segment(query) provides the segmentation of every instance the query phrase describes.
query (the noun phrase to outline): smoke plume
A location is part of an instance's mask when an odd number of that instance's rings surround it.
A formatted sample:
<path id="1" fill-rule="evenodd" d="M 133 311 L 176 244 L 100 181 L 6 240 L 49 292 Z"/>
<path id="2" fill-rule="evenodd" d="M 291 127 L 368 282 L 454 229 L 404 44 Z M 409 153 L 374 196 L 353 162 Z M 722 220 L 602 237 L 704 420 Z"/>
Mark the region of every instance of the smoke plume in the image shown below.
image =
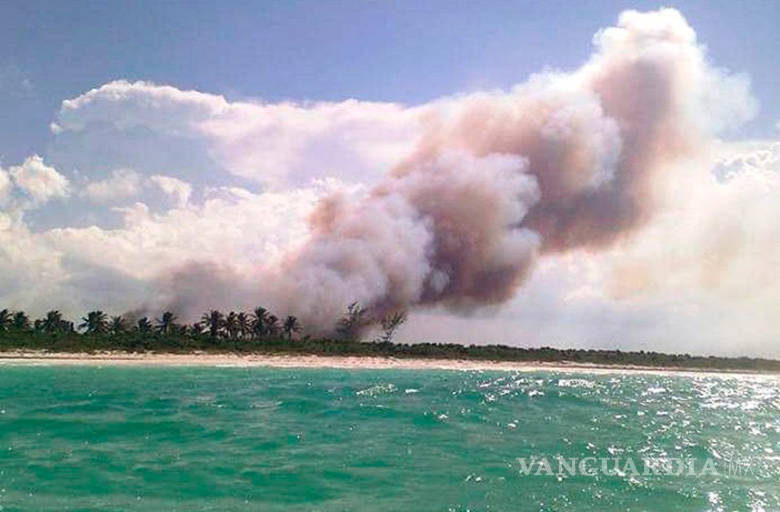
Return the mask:
<path id="1" fill-rule="evenodd" d="M 594 39 L 596 52 L 584 66 L 572 73 L 544 73 L 506 93 L 481 93 L 442 101 L 432 106 L 426 120 L 427 129 L 417 149 L 358 203 L 338 195 L 325 199 L 311 216 L 311 239 L 273 272 L 278 305 L 303 317 L 311 325 L 327 327 L 349 302 L 358 300 L 376 314 L 417 305 L 444 305 L 461 309 L 506 301 L 530 273 L 539 254 L 583 248 L 599 249 L 627 236 L 647 221 L 654 209 L 654 183 L 672 163 L 694 152 L 710 134 L 706 129 L 730 114 L 708 103 L 713 88 L 736 86 L 709 66 L 691 28 L 675 10 L 647 13 L 625 12 L 616 26 L 599 32 Z"/>
<path id="2" fill-rule="evenodd" d="M 504 302 L 527 280 L 539 256 L 579 249 L 593 251 L 606 248 L 630 236 L 651 218 L 656 206 L 656 189 L 676 163 L 699 152 L 718 130 L 741 120 L 748 98 L 745 81 L 710 66 L 691 28 L 677 11 L 667 9 L 648 13 L 624 12 L 615 26 L 601 31 L 594 37 L 595 52 L 582 67 L 570 73 L 544 72 L 507 92 L 484 92 L 440 100 L 424 108 L 424 132 L 416 149 L 372 189 L 356 200 L 352 195 L 335 193 L 321 202 L 311 215 L 309 240 L 285 257 L 281 265 L 259 271 L 256 278 L 262 299 L 285 314 L 297 314 L 310 329 L 328 330 L 350 302 L 359 301 L 375 316 L 415 306 L 440 305 L 460 310 Z"/>

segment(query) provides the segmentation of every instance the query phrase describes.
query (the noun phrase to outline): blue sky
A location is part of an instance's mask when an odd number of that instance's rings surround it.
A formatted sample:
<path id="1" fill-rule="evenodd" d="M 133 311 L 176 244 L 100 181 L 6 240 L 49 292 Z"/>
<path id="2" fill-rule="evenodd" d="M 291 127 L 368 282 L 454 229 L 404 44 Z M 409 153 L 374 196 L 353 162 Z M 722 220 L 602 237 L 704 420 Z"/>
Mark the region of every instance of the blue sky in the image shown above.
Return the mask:
<path id="1" fill-rule="evenodd" d="M 667 10 L 652 2 L 476 1 L 377 2 L 29 1 L 0 2 L 0 307 L 29 310 L 34 316 L 54 307 L 73 317 L 96 307 L 113 314 L 147 307 L 152 315 L 174 304 L 181 319 L 194 320 L 208 308 L 246 308 L 261 303 L 316 325 L 330 325 L 349 302 L 404 304 L 414 309 L 401 339 L 638 349 L 780 356 L 776 319 L 780 312 L 780 200 L 780 69 L 777 65 L 779 2 L 674 2 Z M 469 249 L 481 239 L 470 234 L 486 234 L 486 249 L 474 251 L 475 268 L 460 268 L 459 258 L 438 260 L 439 242 L 452 239 Z M 345 236 L 320 239 L 310 216 L 322 202 L 333 206 Z M 490 307 L 448 309 L 449 290 L 458 288 L 483 305 L 500 296 Z M 479 289 L 477 276 L 508 276 L 492 285 L 503 294 Z M 465 183 L 482 193 L 461 195 L 450 187 Z M 431 183 L 439 187 L 430 203 L 419 204 Z M 476 222 L 465 234 L 456 228 L 465 222 Z M 432 203 L 444 227 L 433 222 Z"/>
<path id="2" fill-rule="evenodd" d="M 590 52 L 590 39 L 597 29 L 612 23 L 618 11 L 626 8 L 647 9 L 668 5 L 681 9 L 720 67 L 750 73 L 754 94 L 762 105 L 758 117 L 742 129 L 754 137 L 772 134 L 780 117 L 780 103 L 775 96 L 780 87 L 780 68 L 777 64 L 779 3 L 770 1 L 672 2 L 664 5 L 653 2 L 470 1 L 386 2 L 330 1 L 273 2 L 235 1 L 228 2 L 184 1 L 91 2 L 34 0 L 1 3 L 0 14 L 0 162 L 15 162 L 34 152 L 43 152 L 50 137 L 48 126 L 61 101 L 115 79 L 145 80 L 220 94 L 232 99 L 250 98 L 310 100 L 339 100 L 352 97 L 367 100 L 419 103 L 444 95 L 479 89 L 510 86 L 546 67 L 569 69 L 582 62 Z"/>

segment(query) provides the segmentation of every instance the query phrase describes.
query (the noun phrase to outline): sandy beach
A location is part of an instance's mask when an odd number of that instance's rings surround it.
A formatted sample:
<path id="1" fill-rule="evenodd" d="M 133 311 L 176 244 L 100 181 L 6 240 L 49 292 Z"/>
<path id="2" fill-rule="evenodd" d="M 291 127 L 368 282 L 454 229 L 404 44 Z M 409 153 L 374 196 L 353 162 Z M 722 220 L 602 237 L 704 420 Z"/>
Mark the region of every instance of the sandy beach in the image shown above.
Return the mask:
<path id="1" fill-rule="evenodd" d="M 410 370 L 431 369 L 468 371 L 483 370 L 514 371 L 553 371 L 591 373 L 637 372 L 659 374 L 685 374 L 694 375 L 703 373 L 731 375 L 736 374 L 779 375 L 756 372 L 660 367 L 648 367 L 625 365 L 600 365 L 583 363 L 482 361 L 455 359 L 438 359 L 338 356 L 213 353 L 198 352 L 189 354 L 104 352 L 88 353 L 58 353 L 39 351 L 9 351 L 0 353 L 0 365 L 44 365 L 81 366 L 85 365 L 102 366 L 204 366 L 235 367 L 314 368 L 365 369 L 405 369 Z"/>

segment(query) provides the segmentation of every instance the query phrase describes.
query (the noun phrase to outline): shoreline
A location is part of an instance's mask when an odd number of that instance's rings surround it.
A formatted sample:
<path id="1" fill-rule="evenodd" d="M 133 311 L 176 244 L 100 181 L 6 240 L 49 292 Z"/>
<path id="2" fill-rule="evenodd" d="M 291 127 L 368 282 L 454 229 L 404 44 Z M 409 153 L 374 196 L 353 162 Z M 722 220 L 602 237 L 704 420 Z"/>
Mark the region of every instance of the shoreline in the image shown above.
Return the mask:
<path id="1" fill-rule="evenodd" d="M 531 372 L 540 371 L 579 373 L 628 373 L 696 375 L 732 375 L 780 376 L 770 372 L 722 369 L 636 366 L 632 365 L 609 365 L 569 362 L 524 361 L 520 362 L 455 359 L 397 358 L 369 356 L 336 356 L 272 354 L 244 354 L 195 352 L 186 354 L 145 352 L 139 353 L 116 352 L 74 353 L 18 350 L 0 353 L 0 365 L 115 366 L 195 366 L 240 367 L 363 369 L 437 370 L 482 371 L 486 370 Z"/>

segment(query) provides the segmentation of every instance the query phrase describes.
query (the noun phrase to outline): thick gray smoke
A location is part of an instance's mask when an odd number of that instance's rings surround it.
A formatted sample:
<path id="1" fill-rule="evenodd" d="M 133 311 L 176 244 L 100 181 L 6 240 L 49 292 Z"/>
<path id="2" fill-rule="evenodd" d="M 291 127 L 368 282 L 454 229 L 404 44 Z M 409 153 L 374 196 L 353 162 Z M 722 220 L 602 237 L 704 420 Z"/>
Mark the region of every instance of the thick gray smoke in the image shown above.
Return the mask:
<path id="1" fill-rule="evenodd" d="M 482 157 L 446 152 L 421 162 L 412 171 L 392 177 L 355 205 L 338 196 L 327 199 L 312 216 L 313 235 L 308 243 L 286 263 L 279 289 L 291 301 L 282 305 L 305 317 L 310 324 L 328 326 L 350 300 L 358 300 L 372 312 L 378 314 L 416 304 L 444 303 L 454 306 L 467 306 L 504 301 L 528 273 L 540 242 L 538 235 L 522 226 L 523 218 L 540 197 L 536 179 L 526 172 L 527 162 L 518 156 L 493 154 Z"/>
<path id="2" fill-rule="evenodd" d="M 263 299 L 283 313 L 298 314 L 310 328 L 328 330 L 350 301 L 359 301 L 375 315 L 418 305 L 441 305 L 458 309 L 505 302 L 529 275 L 539 255 L 576 249 L 598 250 L 630 235 L 650 218 L 654 209 L 654 187 L 676 161 L 696 153 L 717 128 L 734 119 L 729 103 L 711 99 L 739 96 L 741 83 L 710 67 L 692 29 L 676 10 L 663 10 L 649 13 L 625 12 L 616 26 L 599 32 L 594 38 L 595 52 L 584 66 L 572 73 L 545 72 L 508 92 L 481 93 L 442 100 L 429 106 L 425 118 L 425 132 L 418 147 L 387 178 L 358 201 L 337 194 L 325 200 L 311 216 L 311 239 L 287 257 L 281 268 L 267 269 L 257 277 Z"/>

